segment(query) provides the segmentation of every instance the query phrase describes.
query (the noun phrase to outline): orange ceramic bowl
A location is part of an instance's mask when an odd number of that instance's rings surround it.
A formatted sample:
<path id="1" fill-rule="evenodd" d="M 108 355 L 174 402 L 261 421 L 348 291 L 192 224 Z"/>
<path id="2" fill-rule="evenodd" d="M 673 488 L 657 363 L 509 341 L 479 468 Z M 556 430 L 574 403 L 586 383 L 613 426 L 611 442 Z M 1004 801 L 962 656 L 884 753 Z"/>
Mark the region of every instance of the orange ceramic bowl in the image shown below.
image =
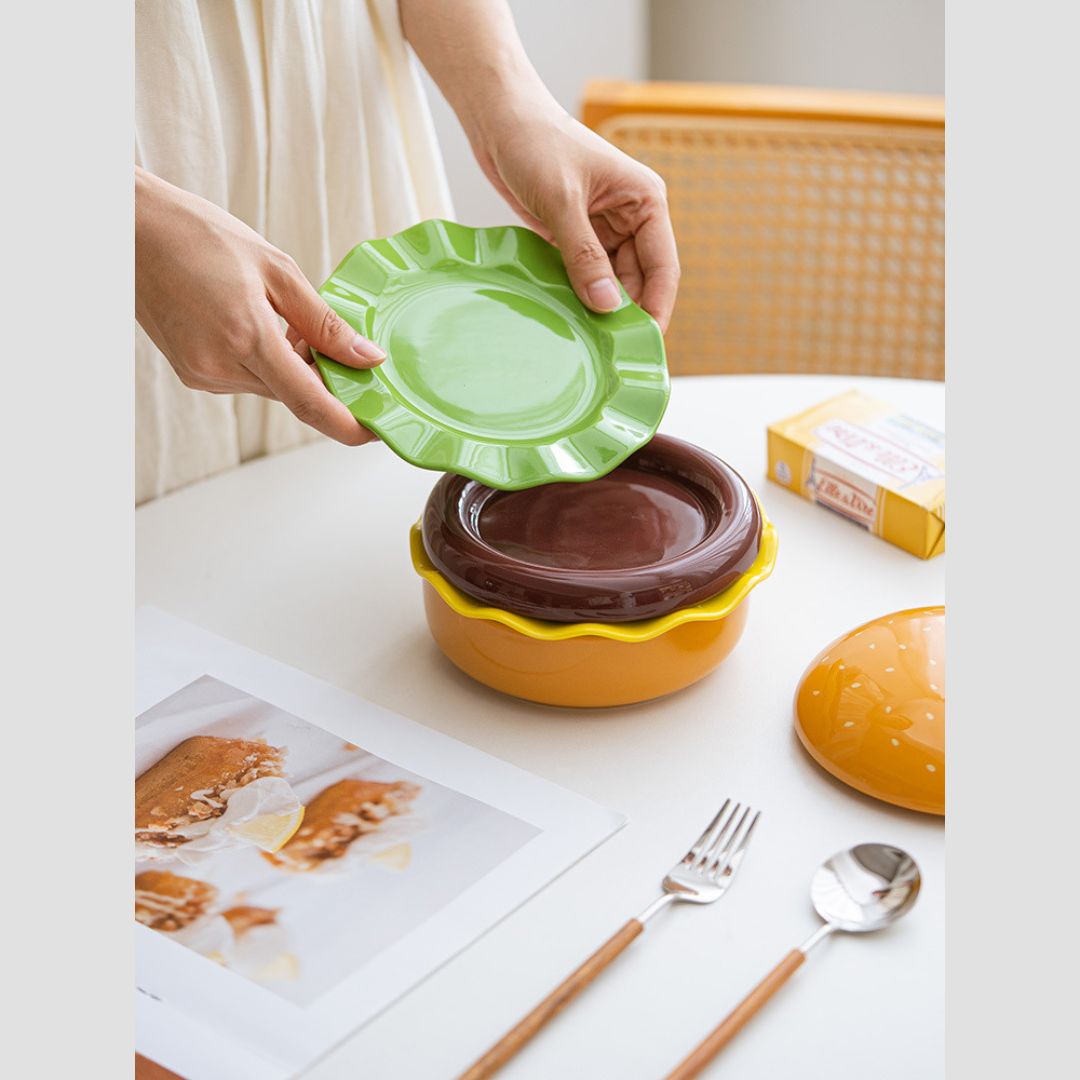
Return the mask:
<path id="1" fill-rule="evenodd" d="M 424 606 L 429 628 L 442 651 L 457 667 L 481 683 L 509 695 L 549 705 L 576 707 L 608 707 L 642 702 L 676 692 L 711 673 L 733 649 L 743 633 L 748 613 L 748 593 L 773 570 L 777 545 L 775 528 L 764 520 L 759 556 L 751 567 L 724 592 L 701 603 L 652 619 L 620 624 L 544 622 L 480 604 L 457 589 L 429 562 L 418 527 L 411 530 L 411 550 L 414 567 L 423 579 Z"/>

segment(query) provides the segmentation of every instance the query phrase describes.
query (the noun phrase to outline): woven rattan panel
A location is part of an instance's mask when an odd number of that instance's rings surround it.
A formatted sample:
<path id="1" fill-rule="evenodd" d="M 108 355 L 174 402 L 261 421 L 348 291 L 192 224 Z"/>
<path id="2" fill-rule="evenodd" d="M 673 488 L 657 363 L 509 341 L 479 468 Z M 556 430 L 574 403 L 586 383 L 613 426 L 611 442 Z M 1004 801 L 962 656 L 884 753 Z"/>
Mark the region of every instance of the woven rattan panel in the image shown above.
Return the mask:
<path id="1" fill-rule="evenodd" d="M 890 124 L 644 115 L 616 115 L 598 124 L 599 134 L 660 173 L 666 181 L 683 273 L 677 307 L 667 338 L 669 364 L 673 373 L 738 372 L 852 373 L 940 379 L 944 377 L 944 132 L 939 129 Z"/>

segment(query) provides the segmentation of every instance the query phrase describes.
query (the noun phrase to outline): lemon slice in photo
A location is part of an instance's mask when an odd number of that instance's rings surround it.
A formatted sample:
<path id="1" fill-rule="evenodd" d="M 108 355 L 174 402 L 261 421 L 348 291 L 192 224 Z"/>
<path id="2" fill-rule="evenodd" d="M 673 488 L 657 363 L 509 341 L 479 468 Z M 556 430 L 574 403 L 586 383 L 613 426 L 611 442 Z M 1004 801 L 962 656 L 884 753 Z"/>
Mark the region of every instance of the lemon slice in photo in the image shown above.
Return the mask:
<path id="1" fill-rule="evenodd" d="M 381 864 L 390 869 L 401 871 L 405 870 L 410 864 L 412 855 L 411 845 L 407 843 L 403 843 L 384 849 L 372 856 L 370 861 Z"/>
<path id="2" fill-rule="evenodd" d="M 299 964 L 297 958 L 292 954 L 285 953 L 281 955 L 274 960 L 264 965 L 253 973 L 252 977 L 258 981 L 263 982 L 285 980 L 295 980 L 299 974 Z"/>
<path id="3" fill-rule="evenodd" d="M 250 820 L 232 825 L 229 830 L 234 835 L 248 841 L 268 853 L 275 853 L 290 840 L 301 825 L 304 815 L 304 807 L 301 806 L 294 810 L 283 813 L 261 815 Z"/>

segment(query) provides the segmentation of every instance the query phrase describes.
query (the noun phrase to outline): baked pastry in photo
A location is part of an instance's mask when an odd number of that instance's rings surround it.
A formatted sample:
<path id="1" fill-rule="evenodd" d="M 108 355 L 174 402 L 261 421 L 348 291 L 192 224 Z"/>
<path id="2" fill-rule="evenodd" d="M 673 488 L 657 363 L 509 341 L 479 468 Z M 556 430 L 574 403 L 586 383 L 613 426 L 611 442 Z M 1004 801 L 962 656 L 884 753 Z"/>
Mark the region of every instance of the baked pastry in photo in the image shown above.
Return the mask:
<path id="1" fill-rule="evenodd" d="M 218 889 L 210 883 L 162 870 L 147 870 L 135 875 L 135 920 L 151 928 L 164 932 L 174 932 L 187 927 L 206 915 L 218 896 Z"/>
<path id="2" fill-rule="evenodd" d="M 275 924 L 278 910 L 250 905 L 238 905 L 225 910 L 221 913 L 232 929 L 236 937 L 241 937 L 255 927 Z"/>
<path id="3" fill-rule="evenodd" d="M 278 867 L 293 872 L 307 872 L 330 866 L 344 857 L 356 842 L 375 833 L 386 832 L 392 820 L 407 813 L 420 790 L 419 786 L 405 781 L 387 783 L 360 779 L 344 779 L 326 788 L 308 803 L 303 823 L 292 838 L 277 853 L 267 853 L 265 857 Z"/>
<path id="4" fill-rule="evenodd" d="M 276 920 L 280 910 L 250 905 L 237 905 L 221 912 L 222 917 L 229 925 L 233 934 L 233 943 L 227 958 L 227 966 L 232 970 L 258 982 L 274 982 L 298 978 L 299 960 L 289 949 L 289 938 L 287 932 Z"/>
<path id="5" fill-rule="evenodd" d="M 135 780 L 135 825 L 136 859 L 176 856 L 186 862 L 194 862 L 221 848 L 251 843 L 265 851 L 277 850 L 296 830 L 304 811 L 284 776 L 285 749 L 257 741 L 195 735 L 181 742 Z"/>
<path id="6" fill-rule="evenodd" d="M 175 942 L 220 964 L 225 964 L 233 949 L 234 935 L 228 921 L 210 910 L 218 898 L 219 890 L 211 883 L 161 870 L 147 870 L 135 875 L 135 919 Z"/>

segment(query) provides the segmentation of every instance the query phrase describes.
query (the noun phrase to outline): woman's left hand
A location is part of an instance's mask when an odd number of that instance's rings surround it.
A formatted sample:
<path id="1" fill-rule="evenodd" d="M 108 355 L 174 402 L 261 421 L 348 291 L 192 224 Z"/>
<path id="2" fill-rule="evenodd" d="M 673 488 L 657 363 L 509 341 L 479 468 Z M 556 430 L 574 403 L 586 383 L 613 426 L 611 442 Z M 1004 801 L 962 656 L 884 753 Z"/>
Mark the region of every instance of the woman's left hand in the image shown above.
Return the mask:
<path id="1" fill-rule="evenodd" d="M 631 158 L 556 107 L 487 118 L 484 135 L 472 139 L 477 159 L 490 181 L 528 225 L 559 247 L 576 293 L 585 304 L 597 312 L 611 311 L 622 302 L 613 277 L 617 277 L 631 298 L 652 315 L 666 332 L 675 301 L 680 270 L 663 180 L 654 171 Z"/>
<path id="2" fill-rule="evenodd" d="M 614 278 L 666 331 L 674 305 L 680 270 L 663 181 L 654 171 L 629 157 L 566 114 L 550 94 L 526 56 L 506 0 L 398 0 L 405 35 L 455 111 L 471 143 L 474 155 L 490 181 L 528 225 L 559 247 L 577 296 L 590 308 L 602 312 L 617 308 L 622 301 Z"/>

